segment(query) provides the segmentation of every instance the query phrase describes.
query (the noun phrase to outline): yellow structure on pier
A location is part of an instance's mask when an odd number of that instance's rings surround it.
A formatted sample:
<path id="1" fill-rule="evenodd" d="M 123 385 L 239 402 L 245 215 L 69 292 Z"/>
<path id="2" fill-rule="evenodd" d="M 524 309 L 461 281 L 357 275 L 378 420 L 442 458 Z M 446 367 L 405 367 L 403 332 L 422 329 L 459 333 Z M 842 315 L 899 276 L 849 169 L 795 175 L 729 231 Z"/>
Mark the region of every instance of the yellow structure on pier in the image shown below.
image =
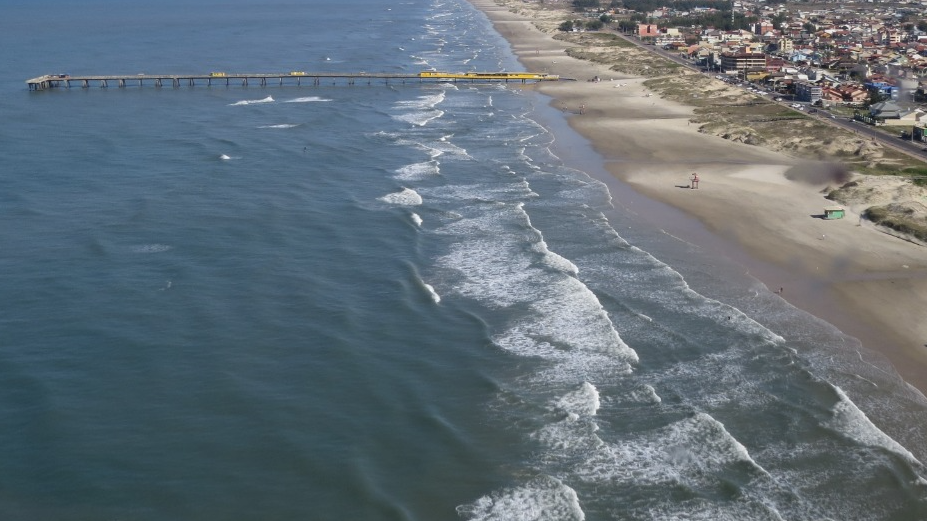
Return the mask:
<path id="1" fill-rule="evenodd" d="M 554 81 L 559 80 L 559 75 L 540 73 L 518 72 L 476 72 L 454 73 L 431 71 L 424 71 L 419 73 L 420 78 L 450 79 L 453 80 L 461 79 L 482 80 L 526 80 L 543 81 L 547 80 Z"/>

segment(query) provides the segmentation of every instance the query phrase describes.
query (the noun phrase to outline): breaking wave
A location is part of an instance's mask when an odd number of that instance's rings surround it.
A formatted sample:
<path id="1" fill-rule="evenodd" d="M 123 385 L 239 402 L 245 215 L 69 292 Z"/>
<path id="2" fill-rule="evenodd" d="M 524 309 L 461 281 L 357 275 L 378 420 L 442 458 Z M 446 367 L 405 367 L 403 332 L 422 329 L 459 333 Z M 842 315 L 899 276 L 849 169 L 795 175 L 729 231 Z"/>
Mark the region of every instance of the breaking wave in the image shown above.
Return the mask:
<path id="1" fill-rule="evenodd" d="M 242 100 L 228 105 L 232 106 L 239 106 L 257 104 L 270 103 L 275 102 L 271 95 L 266 97 L 262 99 L 256 100 Z"/>

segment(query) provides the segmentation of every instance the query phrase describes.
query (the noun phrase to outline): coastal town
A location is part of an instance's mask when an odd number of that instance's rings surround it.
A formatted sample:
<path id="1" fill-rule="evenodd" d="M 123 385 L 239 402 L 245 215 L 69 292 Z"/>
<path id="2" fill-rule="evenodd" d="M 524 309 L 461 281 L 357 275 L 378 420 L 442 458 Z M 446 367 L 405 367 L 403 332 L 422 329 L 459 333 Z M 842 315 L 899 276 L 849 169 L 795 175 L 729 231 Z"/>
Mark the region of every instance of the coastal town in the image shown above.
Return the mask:
<path id="1" fill-rule="evenodd" d="M 927 115 L 922 104 L 927 101 L 927 25 L 919 3 L 894 4 L 866 2 L 819 4 L 798 3 L 773 5 L 760 1 L 654 3 L 637 1 L 601 3 L 580 0 L 572 3 L 593 23 L 578 21 L 567 28 L 574 31 L 612 26 L 651 45 L 678 54 L 731 81 L 749 82 L 761 94 L 797 102 L 801 110 L 842 107 L 850 110 L 855 120 L 875 126 L 886 125 L 914 141 L 923 142 Z"/>
<path id="2" fill-rule="evenodd" d="M 858 175 L 849 183 L 833 185 L 827 198 L 850 207 L 881 230 L 920 244 L 927 244 L 927 206 L 923 205 L 927 176 L 927 102 L 921 77 L 927 74 L 927 21 L 918 19 L 918 6 L 870 3 L 813 5 L 802 3 L 768 5 L 763 2 L 705 2 L 645 0 L 615 0 L 608 4 L 598 0 L 530 0 L 502 3 L 531 17 L 538 28 L 567 45 L 567 56 L 606 66 L 615 73 L 642 77 L 653 95 L 695 108 L 688 122 L 700 132 L 806 159 L 833 162 Z M 884 184 L 891 184 L 891 199 L 885 196 Z"/>

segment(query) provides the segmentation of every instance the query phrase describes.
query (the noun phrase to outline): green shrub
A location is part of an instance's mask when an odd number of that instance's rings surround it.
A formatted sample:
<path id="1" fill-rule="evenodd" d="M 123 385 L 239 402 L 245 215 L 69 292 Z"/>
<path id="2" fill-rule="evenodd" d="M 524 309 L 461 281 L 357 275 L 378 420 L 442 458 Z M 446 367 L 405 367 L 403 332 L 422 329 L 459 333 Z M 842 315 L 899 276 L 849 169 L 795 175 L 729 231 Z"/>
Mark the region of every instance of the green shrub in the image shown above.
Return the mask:
<path id="1" fill-rule="evenodd" d="M 876 206 L 868 208 L 862 216 L 876 224 L 904 234 L 910 235 L 918 240 L 927 242 L 927 223 L 922 220 L 915 219 L 911 217 L 913 211 L 906 209 L 896 209 L 890 206 Z"/>

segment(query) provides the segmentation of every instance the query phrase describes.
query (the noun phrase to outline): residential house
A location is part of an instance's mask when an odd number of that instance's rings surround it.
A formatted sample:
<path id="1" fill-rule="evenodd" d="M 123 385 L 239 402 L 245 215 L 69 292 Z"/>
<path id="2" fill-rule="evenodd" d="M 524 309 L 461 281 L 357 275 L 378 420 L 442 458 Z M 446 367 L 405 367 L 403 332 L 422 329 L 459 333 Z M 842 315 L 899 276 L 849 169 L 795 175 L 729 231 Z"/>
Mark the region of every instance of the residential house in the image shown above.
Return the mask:
<path id="1" fill-rule="evenodd" d="M 797 100 L 813 103 L 815 103 L 822 98 L 822 87 L 818 84 L 805 81 L 797 82 L 794 86 Z"/>
<path id="2" fill-rule="evenodd" d="M 722 53 L 720 57 L 720 63 L 722 71 L 730 73 L 751 70 L 765 70 L 767 57 L 762 53 Z"/>

